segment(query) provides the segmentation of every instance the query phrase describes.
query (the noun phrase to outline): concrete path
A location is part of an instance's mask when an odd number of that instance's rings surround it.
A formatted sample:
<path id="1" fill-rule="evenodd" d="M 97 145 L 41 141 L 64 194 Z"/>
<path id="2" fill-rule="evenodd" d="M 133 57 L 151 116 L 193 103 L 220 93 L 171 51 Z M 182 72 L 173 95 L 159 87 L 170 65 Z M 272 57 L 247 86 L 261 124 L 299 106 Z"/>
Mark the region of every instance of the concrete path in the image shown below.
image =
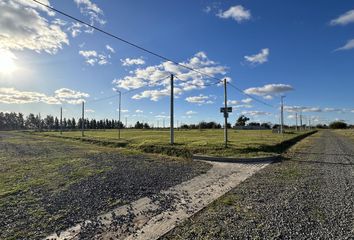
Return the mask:
<path id="1" fill-rule="evenodd" d="M 177 185 L 150 198 L 143 198 L 102 215 L 93 220 L 87 220 L 59 234 L 55 233 L 45 239 L 157 239 L 175 227 L 179 223 L 199 211 L 212 202 L 270 163 L 270 162 L 246 164 L 236 163 L 209 162 L 214 166 L 206 173 L 198 176 L 190 180 Z"/>

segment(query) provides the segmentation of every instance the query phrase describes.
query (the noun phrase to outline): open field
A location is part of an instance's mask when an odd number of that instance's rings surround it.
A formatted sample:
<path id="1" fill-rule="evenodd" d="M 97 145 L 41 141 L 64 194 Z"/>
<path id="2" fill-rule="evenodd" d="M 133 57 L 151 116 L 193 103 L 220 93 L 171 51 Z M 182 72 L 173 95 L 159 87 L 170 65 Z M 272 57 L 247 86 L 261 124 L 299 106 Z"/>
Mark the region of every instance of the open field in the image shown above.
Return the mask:
<path id="1" fill-rule="evenodd" d="M 139 154 L 125 150 L 88 144 L 61 139 L 26 134 L 18 132 L 0 132 L 0 239 L 39 239 L 53 232 L 65 229 L 82 220 L 97 216 L 101 213 L 144 197 L 150 196 L 170 187 L 185 181 L 205 172 L 210 168 L 209 164 L 153 155 Z"/>
<path id="2" fill-rule="evenodd" d="M 346 136 L 348 138 L 353 140 L 354 142 L 354 129 L 347 129 L 345 130 L 335 130 L 334 132 L 341 135 Z"/>
<path id="3" fill-rule="evenodd" d="M 224 138 L 222 129 L 216 129 L 214 130 L 175 130 L 175 141 L 177 149 L 184 149 L 189 151 L 194 154 L 198 154 L 214 156 L 229 156 L 240 157 L 267 156 L 282 152 L 282 142 L 296 137 L 302 134 L 297 132 L 284 134 L 284 135 L 274 133 L 270 130 L 229 130 L 229 147 L 225 150 L 223 140 Z M 86 131 L 83 139 L 88 140 L 96 140 L 104 142 L 108 144 L 110 143 L 135 149 L 142 149 L 155 148 L 169 146 L 169 131 L 157 130 L 145 130 L 123 129 L 121 135 L 122 140 L 118 142 L 118 135 L 117 130 L 97 131 Z M 81 139 L 81 131 L 64 132 L 61 136 L 59 132 L 45 132 L 41 134 L 66 137 Z"/>
<path id="4" fill-rule="evenodd" d="M 176 239 L 354 239 L 354 233 L 354 144 L 347 138 L 326 129 L 305 139 L 290 149 L 283 162 L 275 163 L 261 170 L 200 212 L 180 225 L 162 238 L 167 240 Z M 341 132 L 350 134 L 345 131 Z"/>

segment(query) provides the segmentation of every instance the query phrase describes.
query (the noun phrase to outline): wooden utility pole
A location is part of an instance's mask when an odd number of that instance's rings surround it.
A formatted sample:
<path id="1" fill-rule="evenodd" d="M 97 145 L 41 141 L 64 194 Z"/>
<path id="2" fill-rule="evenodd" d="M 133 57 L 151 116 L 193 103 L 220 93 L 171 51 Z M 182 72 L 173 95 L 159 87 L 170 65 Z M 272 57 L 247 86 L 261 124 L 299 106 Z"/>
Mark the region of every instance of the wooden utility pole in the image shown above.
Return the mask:
<path id="1" fill-rule="evenodd" d="M 84 137 L 84 124 L 85 126 L 84 119 L 84 101 L 82 101 L 82 137 Z"/>
<path id="2" fill-rule="evenodd" d="M 284 104 L 283 100 L 285 97 L 286 96 L 281 96 L 281 134 L 285 133 L 284 132 Z"/>
<path id="3" fill-rule="evenodd" d="M 295 115 L 296 121 L 296 128 L 295 128 L 297 132 L 298 130 L 298 114 L 296 111 Z"/>
<path id="4" fill-rule="evenodd" d="M 118 139 L 122 138 L 121 137 L 121 91 L 118 91 L 119 95 L 119 113 L 118 128 Z"/>
<path id="5" fill-rule="evenodd" d="M 60 133 L 62 136 L 62 106 L 60 109 Z"/>
<path id="6" fill-rule="evenodd" d="M 174 143 L 174 82 L 174 78 L 173 74 L 171 74 L 171 78 L 170 82 L 171 88 L 170 105 L 170 144 L 173 145 Z"/>
<path id="7" fill-rule="evenodd" d="M 228 80 L 224 79 L 224 109 L 225 107 L 224 114 L 224 138 L 225 148 L 227 148 L 228 144 L 228 134 L 227 123 L 228 113 L 227 108 L 228 110 L 227 105 L 227 81 Z"/>

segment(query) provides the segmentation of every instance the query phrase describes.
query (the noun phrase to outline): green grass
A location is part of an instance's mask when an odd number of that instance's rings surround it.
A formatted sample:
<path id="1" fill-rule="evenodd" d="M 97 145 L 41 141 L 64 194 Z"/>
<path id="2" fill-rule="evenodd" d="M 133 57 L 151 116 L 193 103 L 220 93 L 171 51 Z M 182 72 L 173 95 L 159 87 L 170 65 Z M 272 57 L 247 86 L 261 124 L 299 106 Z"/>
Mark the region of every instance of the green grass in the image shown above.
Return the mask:
<path id="1" fill-rule="evenodd" d="M 182 153 L 188 151 L 194 154 L 203 154 L 213 156 L 222 156 L 245 157 L 274 155 L 273 154 L 282 152 L 281 143 L 297 137 L 304 133 L 289 133 L 282 135 L 274 133 L 270 130 L 229 130 L 229 147 L 225 149 L 223 139 L 223 129 L 215 130 L 175 130 L 175 149 L 180 149 Z M 75 139 L 79 140 L 99 142 L 104 145 L 108 145 L 147 150 L 147 152 L 159 152 L 170 151 L 169 144 L 169 131 L 157 130 L 145 130 L 125 129 L 121 131 L 121 140 L 118 140 L 118 135 L 117 130 L 95 131 L 86 131 L 83 139 L 80 131 L 64 132 L 61 136 L 59 132 L 46 132 L 41 134 Z M 159 150 L 153 150 L 156 148 L 164 148 Z"/>
<path id="2" fill-rule="evenodd" d="M 334 132 L 347 137 L 353 140 L 354 142 L 354 129 L 346 129 L 344 130 L 334 130 Z"/>

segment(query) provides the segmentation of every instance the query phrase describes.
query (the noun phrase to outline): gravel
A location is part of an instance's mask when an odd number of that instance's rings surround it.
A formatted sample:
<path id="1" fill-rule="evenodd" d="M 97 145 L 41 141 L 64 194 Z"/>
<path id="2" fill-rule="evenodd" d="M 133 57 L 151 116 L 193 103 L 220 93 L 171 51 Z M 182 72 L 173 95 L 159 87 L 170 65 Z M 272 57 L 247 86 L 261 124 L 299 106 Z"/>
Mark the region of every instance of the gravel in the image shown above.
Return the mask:
<path id="1" fill-rule="evenodd" d="M 280 163 L 275 163 L 260 171 L 208 207 L 167 234 L 160 239 L 354 239 L 354 145 L 349 139 L 336 135 L 329 131 L 323 131 L 310 137 L 310 144 L 306 144 L 305 148 L 290 155 Z"/>
<path id="2" fill-rule="evenodd" d="M 86 163 L 95 162 L 89 166 L 98 166 L 105 165 L 109 170 L 79 180 L 60 189 L 47 189 L 43 186 L 39 186 L 28 191 L 20 191 L 14 194 L 0 198 L 0 239 L 39 239 L 53 232 L 59 232 L 83 220 L 94 218 L 100 214 L 143 197 L 151 196 L 163 190 L 188 180 L 206 171 L 210 168 L 209 164 L 184 160 L 174 160 L 170 158 L 144 155 L 123 155 L 111 150 L 107 152 L 99 151 L 85 154 Z M 51 148 L 57 153 L 65 153 L 70 157 L 70 143 L 60 142 L 60 144 L 54 140 L 49 140 L 40 147 L 36 144 L 18 144 L 0 140 L 0 147 L 11 156 L 15 156 L 25 162 L 27 157 L 39 156 L 43 157 Z M 30 141 L 43 141 L 42 138 L 31 137 Z M 2 139 L 14 137 L 10 134 L 5 133 Z M 58 171 L 71 171 L 63 168 Z"/>

